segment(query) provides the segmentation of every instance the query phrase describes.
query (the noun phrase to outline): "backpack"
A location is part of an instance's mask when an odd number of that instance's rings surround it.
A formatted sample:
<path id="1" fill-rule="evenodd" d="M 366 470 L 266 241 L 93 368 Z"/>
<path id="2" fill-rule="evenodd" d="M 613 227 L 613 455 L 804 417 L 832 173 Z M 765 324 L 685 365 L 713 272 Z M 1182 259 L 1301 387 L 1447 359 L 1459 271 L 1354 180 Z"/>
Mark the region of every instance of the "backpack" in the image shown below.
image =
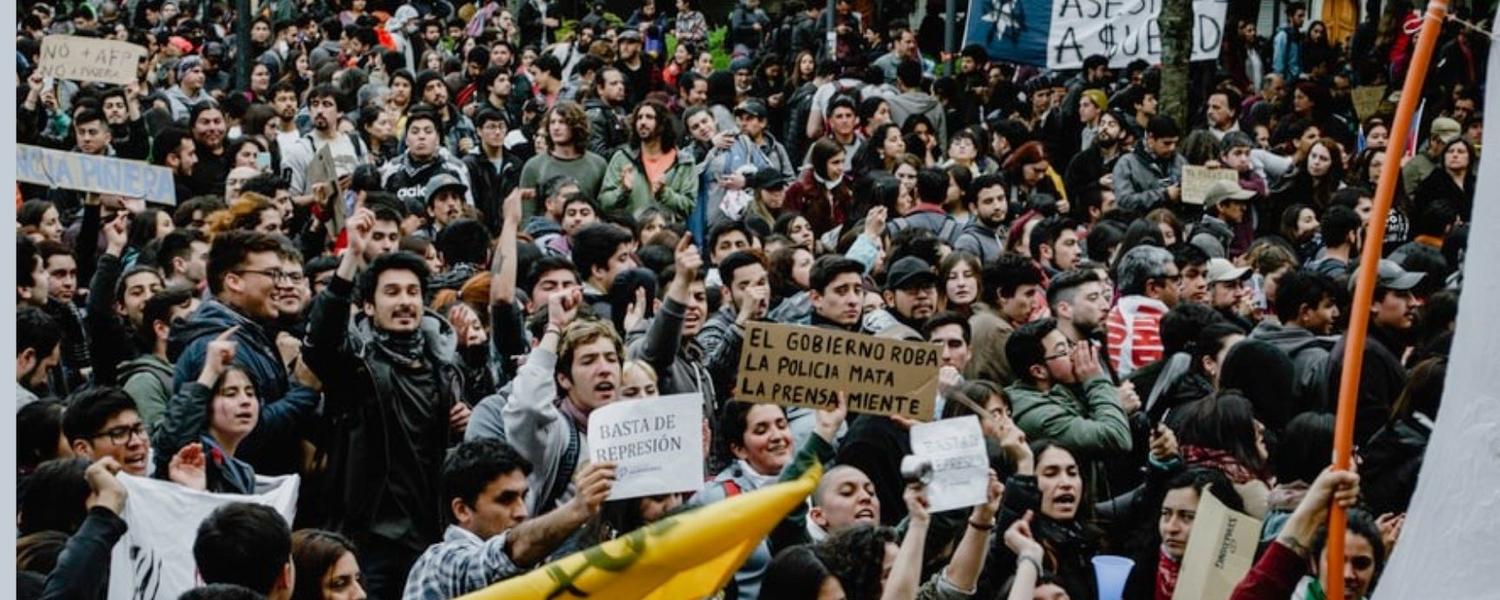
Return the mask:
<path id="1" fill-rule="evenodd" d="M 790 156 L 804 156 L 807 146 L 806 128 L 817 87 L 810 84 L 805 84 L 793 93 L 787 104 L 789 109 L 786 130 L 781 138 Z"/>
<path id="2" fill-rule="evenodd" d="M 550 511 L 558 500 L 566 491 L 576 470 L 581 449 L 581 435 L 577 426 L 565 418 L 569 436 L 568 444 L 563 456 L 559 471 L 552 481 L 551 485 L 536 505 L 538 512 Z"/>

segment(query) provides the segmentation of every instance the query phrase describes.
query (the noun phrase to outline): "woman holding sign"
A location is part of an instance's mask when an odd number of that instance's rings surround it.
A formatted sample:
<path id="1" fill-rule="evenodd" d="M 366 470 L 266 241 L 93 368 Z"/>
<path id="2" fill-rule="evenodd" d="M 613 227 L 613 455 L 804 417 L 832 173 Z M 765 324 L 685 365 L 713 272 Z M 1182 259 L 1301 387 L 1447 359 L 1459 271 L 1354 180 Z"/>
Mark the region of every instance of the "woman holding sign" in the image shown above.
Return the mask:
<path id="1" fill-rule="evenodd" d="M 797 479 L 816 461 L 826 465 L 834 460 L 836 436 L 847 415 L 847 398 L 841 392 L 836 408 L 817 411 L 814 432 L 793 457 L 793 438 L 785 409 L 779 405 L 732 402 L 725 407 L 719 427 L 726 445 L 722 450 L 733 458 L 733 463 L 721 472 L 701 491 L 690 499 L 689 506 L 702 506 L 777 483 Z M 773 555 L 773 540 L 768 538 L 758 545 L 733 578 L 740 598 L 757 598 L 762 580 Z M 786 518 L 795 525 L 777 528 L 792 532 L 791 544 L 802 543 L 806 528 L 801 525 L 806 517 L 806 505 L 801 505 Z M 776 543 L 778 549 L 790 544 Z"/>

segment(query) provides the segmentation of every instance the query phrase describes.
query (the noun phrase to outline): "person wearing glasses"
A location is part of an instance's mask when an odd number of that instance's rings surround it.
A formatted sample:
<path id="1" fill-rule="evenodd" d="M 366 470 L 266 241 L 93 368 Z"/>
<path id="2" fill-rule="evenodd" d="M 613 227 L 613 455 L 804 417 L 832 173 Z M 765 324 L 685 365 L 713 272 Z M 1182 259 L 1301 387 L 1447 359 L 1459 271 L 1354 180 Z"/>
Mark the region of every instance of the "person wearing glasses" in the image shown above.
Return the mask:
<path id="1" fill-rule="evenodd" d="M 254 231 L 232 230 L 215 235 L 209 251 L 207 274 L 210 296 L 182 326 L 173 326 L 168 342 L 168 355 L 177 354 L 172 387 L 178 392 L 202 375 L 209 345 L 227 330 L 235 330 L 230 339 L 237 343 L 233 362 L 248 375 L 258 398 L 259 426 L 237 448 L 237 455 L 261 474 L 279 475 L 297 472 L 301 457 L 299 438 L 296 427 L 270 427 L 270 423 L 294 423 L 313 414 L 319 393 L 292 380 L 277 348 L 272 327 L 281 314 L 275 299 L 278 285 L 285 285 L 293 276 L 283 269 L 283 243 L 279 237 Z"/>
<path id="2" fill-rule="evenodd" d="M 1109 496 L 1101 457 L 1129 453 L 1132 440 L 1127 414 L 1139 408 L 1139 401 L 1129 397 L 1122 398 L 1102 367 L 1091 342 L 1074 343 L 1058 328 L 1057 320 L 1049 317 L 1023 325 L 1012 332 L 1005 346 L 1005 354 L 1017 380 L 1004 390 L 1012 405 L 1013 420 L 1030 439 L 1050 439 L 1071 449 L 1078 458 L 1084 477 L 1084 488 L 1091 493 L 1090 503 Z"/>
<path id="3" fill-rule="evenodd" d="M 94 387 L 70 397 L 63 419 L 63 433 L 75 455 L 93 462 L 108 456 L 116 461 L 124 472 L 137 476 L 146 476 L 150 466 L 148 460 L 151 446 L 145 423 L 141 420 L 134 402 L 122 389 L 111 387 Z"/>

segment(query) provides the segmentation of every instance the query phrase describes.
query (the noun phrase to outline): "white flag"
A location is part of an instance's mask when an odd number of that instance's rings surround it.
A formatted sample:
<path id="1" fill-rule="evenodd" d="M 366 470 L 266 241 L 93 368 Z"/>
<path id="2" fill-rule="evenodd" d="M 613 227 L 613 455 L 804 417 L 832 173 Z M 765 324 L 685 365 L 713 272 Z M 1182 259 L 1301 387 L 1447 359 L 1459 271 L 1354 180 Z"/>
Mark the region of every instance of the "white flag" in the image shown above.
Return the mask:
<path id="1" fill-rule="evenodd" d="M 290 525 L 295 516 L 299 479 L 297 475 L 278 477 L 257 477 L 256 495 L 217 494 L 192 490 L 169 481 L 131 476 L 120 472 L 118 478 L 129 493 L 122 517 L 129 529 L 113 548 L 108 596 L 110 600 L 174 600 L 184 592 L 197 586 L 197 573 L 192 550 L 199 524 L 220 506 L 236 502 L 246 502 L 270 506 L 279 512 Z"/>

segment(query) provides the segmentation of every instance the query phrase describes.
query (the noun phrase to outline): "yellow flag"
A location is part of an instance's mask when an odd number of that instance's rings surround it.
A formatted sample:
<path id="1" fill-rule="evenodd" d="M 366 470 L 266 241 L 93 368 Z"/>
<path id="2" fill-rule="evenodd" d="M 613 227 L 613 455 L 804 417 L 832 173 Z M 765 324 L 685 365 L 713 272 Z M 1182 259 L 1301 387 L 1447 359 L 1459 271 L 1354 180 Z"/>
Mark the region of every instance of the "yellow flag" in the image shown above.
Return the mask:
<path id="1" fill-rule="evenodd" d="M 726 585 L 748 556 L 773 528 L 813 491 L 823 470 L 815 460 L 801 477 L 717 502 L 662 520 L 615 539 L 568 556 L 530 572 L 467 595 L 460 600 L 541 600 L 587 598 L 680 600 L 711 597 Z"/>

